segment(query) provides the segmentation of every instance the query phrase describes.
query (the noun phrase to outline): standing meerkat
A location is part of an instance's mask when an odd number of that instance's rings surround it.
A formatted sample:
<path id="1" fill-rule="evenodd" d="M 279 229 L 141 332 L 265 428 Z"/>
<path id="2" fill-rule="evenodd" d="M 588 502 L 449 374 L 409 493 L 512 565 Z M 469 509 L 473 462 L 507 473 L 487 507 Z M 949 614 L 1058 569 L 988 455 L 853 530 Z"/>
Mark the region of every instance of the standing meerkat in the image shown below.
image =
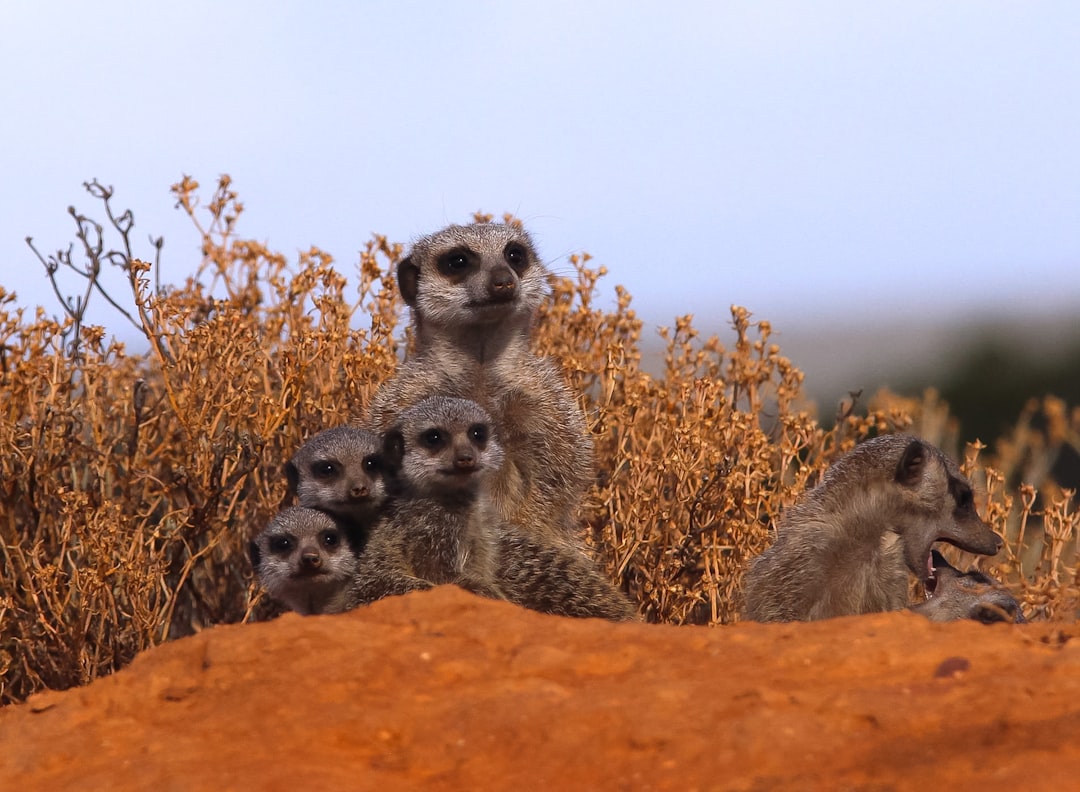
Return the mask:
<path id="1" fill-rule="evenodd" d="M 758 621 L 796 621 L 901 609 L 908 604 L 909 571 L 925 582 L 932 580 L 931 545 L 938 541 L 946 541 L 970 552 L 991 555 L 1000 550 L 1001 540 L 976 514 L 971 488 L 956 464 L 934 447 L 912 436 L 884 435 L 862 443 L 827 469 L 820 483 L 781 516 L 775 544 L 751 562 L 744 578 L 745 617 Z"/>
<path id="2" fill-rule="evenodd" d="M 932 553 L 933 576 L 926 584 L 927 601 L 911 607 L 912 611 L 919 613 L 932 621 L 950 621 L 964 619 L 971 619 L 987 624 L 999 622 L 1022 623 L 1026 621 L 1019 603 L 1004 586 L 978 570 L 972 569 L 964 574 L 955 568 L 935 549 Z"/>
<path id="3" fill-rule="evenodd" d="M 250 559 L 262 585 L 272 598 L 303 615 L 341 612 L 356 606 L 360 601 L 356 582 L 357 558 L 345 527 L 331 515 L 318 510 L 302 507 L 289 507 L 278 513 L 269 524 L 249 545 Z"/>
<path id="4" fill-rule="evenodd" d="M 503 463 L 503 451 L 495 438 L 490 416 L 476 403 L 462 399 L 431 397 L 402 413 L 399 422 L 384 434 L 383 456 L 396 495 L 382 518 L 375 524 L 359 560 L 358 577 L 365 601 L 439 584 L 452 583 L 487 597 L 504 598 L 496 582 L 498 561 L 498 515 L 485 488 Z"/>
<path id="5" fill-rule="evenodd" d="M 383 431 L 393 426 L 402 412 L 431 396 L 442 395 L 474 400 L 492 415 L 507 459 L 490 486 L 491 497 L 501 517 L 556 541 L 577 541 L 579 530 L 576 511 L 593 473 L 593 449 L 582 412 L 555 364 L 534 354 L 529 346 L 536 312 L 548 292 L 548 274 L 527 232 L 511 224 L 475 224 L 463 226 L 453 225 L 417 241 L 397 268 L 397 284 L 410 310 L 416 351 L 376 394 L 370 408 L 371 426 Z"/>
<path id="6" fill-rule="evenodd" d="M 381 438 L 376 433 L 356 427 L 340 426 L 321 431 L 306 441 L 284 467 L 290 490 L 296 497 L 299 505 L 324 511 L 363 530 L 375 519 L 388 497 L 381 455 Z"/>

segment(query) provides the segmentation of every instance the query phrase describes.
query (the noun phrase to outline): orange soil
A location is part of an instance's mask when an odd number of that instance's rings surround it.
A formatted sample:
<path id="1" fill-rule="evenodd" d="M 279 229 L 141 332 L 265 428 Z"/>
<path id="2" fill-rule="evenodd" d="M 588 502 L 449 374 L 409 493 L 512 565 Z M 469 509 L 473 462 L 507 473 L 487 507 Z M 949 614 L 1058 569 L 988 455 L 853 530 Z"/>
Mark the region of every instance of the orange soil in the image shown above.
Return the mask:
<path id="1" fill-rule="evenodd" d="M 269 623 L 217 627 L 144 653 L 125 670 L 80 689 L 39 694 L 22 705 L 0 709 L 0 789 L 216 790 L 371 789 L 647 789 L 1063 789 L 1080 787 L 1080 644 L 1077 625 L 936 624 L 904 612 L 792 625 L 743 625 L 715 628 L 622 624 L 544 616 L 443 586 L 338 616 L 302 617 L 291 614 Z"/>

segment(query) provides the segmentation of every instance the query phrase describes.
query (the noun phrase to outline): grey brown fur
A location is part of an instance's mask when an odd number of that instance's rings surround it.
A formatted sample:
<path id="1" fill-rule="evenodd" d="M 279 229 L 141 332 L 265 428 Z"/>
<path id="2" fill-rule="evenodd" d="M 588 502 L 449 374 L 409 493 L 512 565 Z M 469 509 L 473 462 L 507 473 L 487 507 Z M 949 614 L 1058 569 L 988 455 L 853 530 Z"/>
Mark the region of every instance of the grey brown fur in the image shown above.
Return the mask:
<path id="1" fill-rule="evenodd" d="M 377 393 L 370 408 L 370 425 L 384 431 L 396 423 L 401 412 L 436 394 L 474 400 L 492 415 L 507 460 L 490 484 L 491 499 L 502 518 L 555 541 L 576 541 L 578 530 L 576 510 L 593 474 L 592 443 L 580 408 L 555 365 L 531 352 L 530 337 L 537 310 L 548 291 L 548 274 L 525 230 L 509 224 L 476 224 L 463 226 L 453 225 L 417 241 L 397 267 L 397 282 L 411 313 L 416 351 Z"/>
<path id="2" fill-rule="evenodd" d="M 972 569 L 964 573 L 950 565 L 938 551 L 932 552 L 933 579 L 926 583 L 927 600 L 910 608 L 933 621 L 943 622 L 964 619 L 972 619 L 986 624 L 999 622 L 1022 623 L 1026 621 L 1019 603 L 1004 586 L 978 570 Z"/>
<path id="3" fill-rule="evenodd" d="M 538 541 L 523 531 L 512 526 L 504 526 L 500 539 L 500 560 L 499 585 L 508 600 L 526 608 L 555 615 L 623 621 L 636 618 L 635 608 L 623 594 L 619 592 L 586 555 L 577 549 L 562 544 Z"/>
<path id="4" fill-rule="evenodd" d="M 955 463 L 931 445 L 911 436 L 886 435 L 864 442 L 831 466 L 818 484 L 782 515 L 774 545 L 751 561 L 744 579 L 745 617 L 759 621 L 809 620 L 905 608 L 908 603 L 909 571 L 925 581 L 929 579 L 931 546 L 935 541 L 946 541 L 972 553 L 993 554 L 1000 550 L 1001 540 L 976 514 L 970 486 Z"/>
<path id="5" fill-rule="evenodd" d="M 251 561 L 261 583 L 271 597 L 297 612 L 305 615 L 342 612 L 358 605 L 359 597 L 356 585 L 357 559 L 345 528 L 339 521 L 325 512 L 303 507 L 289 507 L 278 513 L 269 524 L 249 545 Z"/>
<path id="6" fill-rule="evenodd" d="M 498 559 L 498 516 L 487 493 L 487 485 L 503 463 L 503 452 L 494 434 L 489 414 L 472 401 L 434 396 L 405 411 L 384 437 L 383 456 L 397 495 L 373 529 L 360 559 L 359 577 L 365 601 L 439 584 L 454 583 L 484 596 L 503 597 L 496 582 Z"/>

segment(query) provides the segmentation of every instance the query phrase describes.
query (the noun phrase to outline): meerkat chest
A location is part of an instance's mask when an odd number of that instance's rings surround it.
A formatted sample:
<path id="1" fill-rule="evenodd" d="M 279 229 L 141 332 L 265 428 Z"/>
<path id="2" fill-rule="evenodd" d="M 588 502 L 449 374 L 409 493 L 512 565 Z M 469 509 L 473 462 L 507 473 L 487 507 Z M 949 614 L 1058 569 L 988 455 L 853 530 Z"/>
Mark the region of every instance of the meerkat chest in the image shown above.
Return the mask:
<path id="1" fill-rule="evenodd" d="M 463 570 L 468 558 L 468 539 L 469 523 L 466 515 L 457 513 L 429 500 L 417 500 L 410 504 L 410 508 L 396 516 L 395 520 L 404 530 L 405 534 L 403 546 L 411 567 L 417 576 L 435 583 L 445 583 L 454 581 Z"/>
<path id="2" fill-rule="evenodd" d="M 864 589 L 867 600 L 865 607 L 868 612 L 895 610 L 904 606 L 907 600 L 908 576 L 901 537 L 892 531 L 885 531 L 880 538 L 874 552 L 869 559 L 864 576 Z"/>

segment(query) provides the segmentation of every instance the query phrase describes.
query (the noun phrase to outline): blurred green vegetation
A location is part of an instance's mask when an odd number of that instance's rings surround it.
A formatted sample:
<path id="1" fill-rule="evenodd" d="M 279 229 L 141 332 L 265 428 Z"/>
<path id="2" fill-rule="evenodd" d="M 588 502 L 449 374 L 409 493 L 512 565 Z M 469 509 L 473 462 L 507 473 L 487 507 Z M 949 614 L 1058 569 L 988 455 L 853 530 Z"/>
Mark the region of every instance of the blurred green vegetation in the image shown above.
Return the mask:
<path id="1" fill-rule="evenodd" d="M 1080 405 L 1080 339 L 1056 354 L 1036 356 L 996 338 L 985 338 L 970 348 L 966 356 L 941 379 L 938 390 L 950 405 L 961 424 L 962 436 L 987 442 L 999 436 L 1014 424 L 1017 416 L 1031 397 L 1052 394 L 1072 405 Z"/>

